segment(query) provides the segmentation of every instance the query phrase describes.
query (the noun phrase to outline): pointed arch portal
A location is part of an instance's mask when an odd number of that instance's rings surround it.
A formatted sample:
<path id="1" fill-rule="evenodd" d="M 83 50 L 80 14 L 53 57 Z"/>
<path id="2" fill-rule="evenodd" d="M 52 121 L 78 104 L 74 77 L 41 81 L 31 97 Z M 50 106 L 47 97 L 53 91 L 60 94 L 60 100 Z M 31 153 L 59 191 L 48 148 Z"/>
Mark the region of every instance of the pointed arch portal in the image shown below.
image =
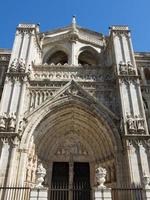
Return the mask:
<path id="1" fill-rule="evenodd" d="M 83 183 L 83 178 L 86 182 L 86 186 L 91 187 L 95 185 L 95 168 L 99 166 L 105 167 L 107 171 L 107 185 L 111 186 L 117 183 L 116 170 L 117 170 L 116 159 L 117 161 L 116 151 L 122 148 L 119 134 L 113 120 L 116 120 L 115 116 L 107 109 L 103 105 L 99 103 L 75 82 L 71 81 L 62 88 L 53 98 L 48 100 L 29 114 L 28 119 L 29 122 L 23 134 L 21 145 L 29 149 L 33 149 L 33 144 L 38 159 L 40 159 L 47 171 L 47 176 L 45 182 L 46 185 L 50 187 L 52 186 L 56 187 L 55 183 L 58 182 L 60 187 L 60 181 L 63 177 L 66 183 L 62 183 L 63 187 L 67 185 L 74 187 L 78 181 Z M 83 172 L 87 172 L 82 176 L 77 172 Z M 59 174 L 60 169 L 65 170 Z"/>

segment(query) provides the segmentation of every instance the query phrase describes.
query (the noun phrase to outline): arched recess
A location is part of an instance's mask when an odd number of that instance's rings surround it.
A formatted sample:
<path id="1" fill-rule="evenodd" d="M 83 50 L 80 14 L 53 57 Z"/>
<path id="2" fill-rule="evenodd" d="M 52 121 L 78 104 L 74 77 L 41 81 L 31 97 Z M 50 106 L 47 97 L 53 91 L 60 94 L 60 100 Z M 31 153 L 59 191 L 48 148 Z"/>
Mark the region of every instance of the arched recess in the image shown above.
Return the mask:
<path id="1" fill-rule="evenodd" d="M 150 70 L 147 68 L 145 68 L 144 71 L 145 77 L 148 84 L 150 83 Z"/>
<path id="2" fill-rule="evenodd" d="M 85 64 L 92 65 L 98 65 L 99 63 L 99 56 L 97 51 L 91 47 L 89 46 L 85 46 L 87 47 L 82 47 L 79 52 L 78 57 L 78 63 L 82 65 L 87 65 Z"/>
<path id="3" fill-rule="evenodd" d="M 109 185 L 116 184 L 117 177 L 115 177 L 116 172 L 118 169 L 116 154 L 116 152 L 122 150 L 122 146 L 119 134 L 117 130 L 110 117 L 103 111 L 90 106 L 81 100 L 76 98 L 71 100 L 67 99 L 63 100 L 63 98 L 60 100 L 58 100 L 42 108 L 35 113 L 29 120 L 30 121 L 23 135 L 21 143 L 21 147 L 31 148 L 31 140 L 34 145 L 36 154 L 43 163 L 47 170 L 48 170 L 50 164 L 55 161 L 68 162 L 70 161 L 70 159 L 74 162 L 89 162 L 92 166 L 90 170 L 91 172 L 91 184 L 94 185 L 94 175 L 95 167 L 99 165 L 108 169 L 111 171 L 114 171 L 113 180 L 109 178 L 107 184 Z"/>
<path id="4" fill-rule="evenodd" d="M 44 54 L 46 55 L 43 55 L 43 63 L 52 64 L 52 63 L 56 64 L 60 63 L 61 64 L 69 63 L 68 62 L 70 55 L 69 57 L 69 53 L 68 49 L 62 46 L 55 46 L 49 50 Z"/>

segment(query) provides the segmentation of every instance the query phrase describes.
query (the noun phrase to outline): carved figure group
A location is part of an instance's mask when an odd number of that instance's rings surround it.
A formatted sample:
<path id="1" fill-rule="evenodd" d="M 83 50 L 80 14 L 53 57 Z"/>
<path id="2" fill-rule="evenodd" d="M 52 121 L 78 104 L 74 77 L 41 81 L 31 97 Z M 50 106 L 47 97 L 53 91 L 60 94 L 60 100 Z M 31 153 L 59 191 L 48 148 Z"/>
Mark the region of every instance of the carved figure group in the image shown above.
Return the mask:
<path id="1" fill-rule="evenodd" d="M 135 75 L 136 71 L 135 73 L 135 69 L 131 62 L 129 60 L 127 63 L 122 61 L 121 60 L 119 64 L 120 66 L 120 74 L 124 75 L 128 74 L 129 75 Z"/>
<path id="2" fill-rule="evenodd" d="M 5 113 L 1 113 L 3 114 L 0 114 L 0 131 L 5 131 L 6 129 L 6 121 L 7 117 Z"/>
<path id="3" fill-rule="evenodd" d="M 140 117 L 142 116 L 137 116 L 137 115 L 133 117 L 129 114 L 127 114 L 126 119 L 128 129 L 129 133 L 133 134 L 138 133 L 145 133 L 144 122 L 144 118 Z"/>
<path id="4" fill-rule="evenodd" d="M 10 68 L 10 72 L 25 72 L 25 61 L 21 58 L 19 59 L 15 58 L 12 62 Z"/>
<path id="5" fill-rule="evenodd" d="M 0 131 L 7 131 L 5 130 L 10 131 L 15 131 L 16 123 L 16 117 L 15 113 L 10 113 L 7 115 L 6 113 L 2 113 L 1 115 L 0 113 Z"/>

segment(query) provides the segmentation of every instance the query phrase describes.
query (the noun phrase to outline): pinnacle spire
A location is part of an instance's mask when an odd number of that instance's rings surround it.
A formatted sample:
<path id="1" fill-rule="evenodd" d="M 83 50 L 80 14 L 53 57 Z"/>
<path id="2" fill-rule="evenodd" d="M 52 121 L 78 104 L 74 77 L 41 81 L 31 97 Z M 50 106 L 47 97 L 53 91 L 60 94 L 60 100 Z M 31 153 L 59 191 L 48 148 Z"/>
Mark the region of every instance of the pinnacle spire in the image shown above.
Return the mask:
<path id="1" fill-rule="evenodd" d="M 75 32 L 77 28 L 76 27 L 76 18 L 75 14 L 72 18 L 72 28 Z"/>
<path id="2" fill-rule="evenodd" d="M 76 24 L 76 17 L 77 16 L 73 15 L 72 20 L 72 24 Z"/>

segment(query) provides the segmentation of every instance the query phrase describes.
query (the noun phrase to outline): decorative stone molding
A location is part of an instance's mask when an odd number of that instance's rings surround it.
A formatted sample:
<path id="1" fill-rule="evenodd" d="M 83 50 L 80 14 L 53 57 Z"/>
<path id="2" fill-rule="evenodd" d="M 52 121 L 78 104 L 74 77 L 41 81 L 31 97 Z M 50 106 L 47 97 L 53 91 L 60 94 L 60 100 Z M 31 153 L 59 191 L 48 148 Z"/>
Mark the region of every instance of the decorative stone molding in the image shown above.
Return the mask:
<path id="1" fill-rule="evenodd" d="M 115 75 L 112 67 L 108 67 L 107 69 L 102 67 L 90 66 L 89 65 L 85 66 L 68 66 L 68 64 L 66 64 L 62 65 L 58 63 L 59 64 L 55 65 L 53 63 L 50 65 L 45 64 L 41 66 L 33 66 L 33 70 L 31 73 L 31 79 L 29 80 L 38 81 L 67 81 L 72 80 L 90 82 L 101 82 L 110 81 L 114 82 L 115 80 Z"/>
<path id="2" fill-rule="evenodd" d="M 136 134 L 141 133 L 141 134 L 145 133 L 144 120 L 144 118 L 140 116 L 132 116 L 129 114 L 127 114 L 126 119 L 126 120 L 128 131 L 130 134 Z"/>
<path id="3" fill-rule="evenodd" d="M 96 180 L 98 187 L 98 189 L 102 189 L 107 187 L 104 185 L 104 184 L 106 180 L 106 175 L 107 173 L 105 168 L 99 167 L 96 169 Z"/>
<path id="4" fill-rule="evenodd" d="M 36 184 L 36 188 L 43 188 L 42 182 L 43 183 L 44 182 L 44 178 L 46 174 L 46 170 L 43 166 L 41 162 L 38 166 L 36 174 L 37 175 Z"/>

